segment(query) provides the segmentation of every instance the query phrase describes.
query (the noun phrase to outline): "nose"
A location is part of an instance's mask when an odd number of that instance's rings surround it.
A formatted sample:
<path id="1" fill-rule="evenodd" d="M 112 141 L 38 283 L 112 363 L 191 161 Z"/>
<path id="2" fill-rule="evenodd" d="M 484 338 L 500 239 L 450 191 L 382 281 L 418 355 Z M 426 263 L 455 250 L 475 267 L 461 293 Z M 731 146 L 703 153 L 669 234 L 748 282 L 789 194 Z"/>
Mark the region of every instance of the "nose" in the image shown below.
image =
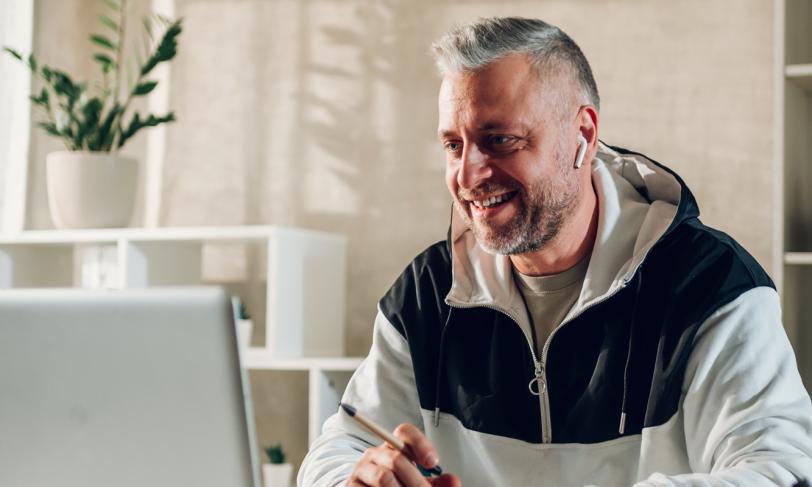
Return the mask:
<path id="1" fill-rule="evenodd" d="M 484 180 L 488 179 L 492 174 L 492 169 L 487 158 L 486 154 L 482 153 L 475 144 L 470 144 L 465 147 L 461 156 L 460 165 L 457 175 L 457 182 L 460 187 L 466 189 L 471 189 L 475 188 Z"/>

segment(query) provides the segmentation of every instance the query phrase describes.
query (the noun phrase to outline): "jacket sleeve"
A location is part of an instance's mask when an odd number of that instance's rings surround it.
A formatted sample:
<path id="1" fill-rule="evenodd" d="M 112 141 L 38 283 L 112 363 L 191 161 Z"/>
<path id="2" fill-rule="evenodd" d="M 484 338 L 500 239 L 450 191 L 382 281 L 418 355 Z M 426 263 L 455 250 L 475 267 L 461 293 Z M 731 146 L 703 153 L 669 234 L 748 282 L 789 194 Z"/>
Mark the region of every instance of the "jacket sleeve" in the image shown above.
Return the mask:
<path id="1" fill-rule="evenodd" d="M 794 354 L 781 323 L 779 296 L 772 288 L 760 287 L 746 292 L 716 312 L 702 324 L 697 334 L 693 351 L 687 365 L 681 412 L 683 421 L 687 454 L 692 473 L 673 475 L 655 473 L 635 486 L 792 486 L 801 479 L 812 479 L 812 404 L 799 375 Z"/>
<path id="2" fill-rule="evenodd" d="M 373 341 L 369 355 L 351 378 L 343 396 L 342 401 L 354 406 L 362 413 L 390 431 L 402 423 L 411 423 L 423 430 L 423 426 L 412 364 L 407 341 L 379 310 L 373 328 Z M 314 441 L 300 468 L 297 481 L 299 487 L 322 487 L 342 485 L 351 473 L 356 463 L 367 448 L 382 442 L 359 426 L 342 412 L 337 412 L 325 422 L 320 436 Z"/>

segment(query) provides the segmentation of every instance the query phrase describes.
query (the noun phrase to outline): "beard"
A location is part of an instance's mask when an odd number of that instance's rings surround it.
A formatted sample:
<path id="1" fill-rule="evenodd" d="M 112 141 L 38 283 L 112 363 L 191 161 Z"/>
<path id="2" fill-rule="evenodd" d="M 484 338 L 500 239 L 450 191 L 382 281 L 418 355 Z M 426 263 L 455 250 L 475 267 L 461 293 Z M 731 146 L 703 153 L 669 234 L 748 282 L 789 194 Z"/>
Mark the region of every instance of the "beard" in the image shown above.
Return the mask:
<path id="1" fill-rule="evenodd" d="M 550 243 L 557 235 L 577 206 L 580 190 L 580 184 L 577 173 L 564 164 L 562 159 L 557 157 L 557 170 L 554 177 L 541 180 L 525 188 L 514 180 L 502 182 L 489 182 L 471 191 L 459 190 L 454 204 L 468 227 L 472 230 L 477 241 L 482 248 L 491 254 L 510 255 L 524 254 L 542 249 Z M 464 207 L 473 203 L 461 203 L 478 195 L 502 193 L 517 191 L 513 198 L 519 205 L 518 212 L 511 220 L 500 225 L 490 222 L 479 221 L 470 217 Z"/>

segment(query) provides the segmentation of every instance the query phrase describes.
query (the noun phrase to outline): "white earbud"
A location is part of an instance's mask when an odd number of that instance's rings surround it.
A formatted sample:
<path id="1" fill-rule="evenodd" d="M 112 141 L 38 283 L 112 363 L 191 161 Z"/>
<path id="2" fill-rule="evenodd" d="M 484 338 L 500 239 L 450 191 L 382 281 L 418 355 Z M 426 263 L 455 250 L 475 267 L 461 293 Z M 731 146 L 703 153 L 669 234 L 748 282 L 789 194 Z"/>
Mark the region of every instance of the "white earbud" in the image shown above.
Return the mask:
<path id="1" fill-rule="evenodd" d="M 578 169 L 582 166 L 583 161 L 588 145 L 587 141 L 582 134 L 579 133 L 579 145 L 580 145 L 578 154 L 575 163 L 575 168 Z"/>

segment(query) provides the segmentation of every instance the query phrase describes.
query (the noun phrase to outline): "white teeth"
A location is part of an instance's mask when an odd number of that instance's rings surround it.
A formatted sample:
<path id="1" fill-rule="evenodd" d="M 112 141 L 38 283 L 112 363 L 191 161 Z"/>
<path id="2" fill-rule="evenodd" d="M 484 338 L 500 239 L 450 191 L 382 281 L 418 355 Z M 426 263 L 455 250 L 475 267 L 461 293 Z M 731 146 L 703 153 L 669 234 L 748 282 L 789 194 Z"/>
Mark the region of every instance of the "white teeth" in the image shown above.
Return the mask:
<path id="1" fill-rule="evenodd" d="M 508 193 L 497 196 L 493 196 L 489 198 L 482 200 L 472 200 L 472 202 L 476 207 L 481 208 L 487 208 L 494 205 L 502 202 L 508 199 L 506 194 Z"/>

